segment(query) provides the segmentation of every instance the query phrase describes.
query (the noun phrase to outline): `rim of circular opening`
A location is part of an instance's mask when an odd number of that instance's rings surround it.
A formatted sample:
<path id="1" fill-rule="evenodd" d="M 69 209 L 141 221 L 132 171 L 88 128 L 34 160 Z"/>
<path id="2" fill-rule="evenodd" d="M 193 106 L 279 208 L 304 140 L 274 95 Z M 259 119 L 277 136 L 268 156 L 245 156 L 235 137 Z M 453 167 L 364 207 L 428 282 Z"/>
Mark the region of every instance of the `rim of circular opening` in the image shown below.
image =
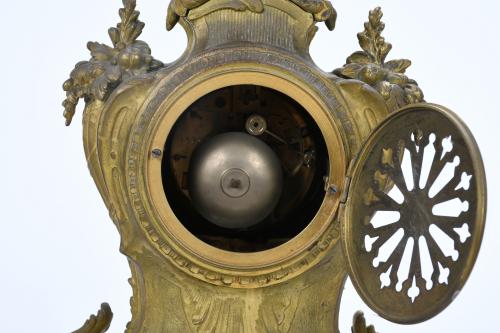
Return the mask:
<path id="1" fill-rule="evenodd" d="M 195 260 L 200 260 L 206 263 L 230 270 L 240 269 L 245 270 L 270 268 L 303 254 L 323 235 L 332 221 L 337 211 L 346 170 L 346 156 L 341 133 L 330 110 L 313 92 L 305 83 L 301 84 L 297 78 L 280 73 L 273 73 L 267 66 L 262 72 L 256 71 L 256 67 L 263 67 L 252 63 L 246 70 L 241 67 L 234 71 L 206 73 L 178 88 L 161 106 L 158 121 L 152 121 L 153 126 L 150 130 L 147 153 L 146 178 L 150 199 L 165 235 L 176 243 L 178 249 L 189 254 Z M 165 194 L 161 171 L 162 158 L 151 158 L 151 150 L 163 148 L 175 123 L 183 112 L 198 99 L 218 89 L 237 85 L 254 85 L 269 88 L 282 93 L 299 103 L 313 118 L 320 130 L 326 145 L 330 163 L 328 167 L 328 186 L 335 184 L 339 191 L 333 194 L 326 193 L 322 203 L 311 222 L 297 235 L 285 243 L 273 248 L 258 252 L 242 253 L 223 250 L 203 242 L 188 230 L 175 215 Z M 246 274 L 252 274 L 246 270 Z"/>

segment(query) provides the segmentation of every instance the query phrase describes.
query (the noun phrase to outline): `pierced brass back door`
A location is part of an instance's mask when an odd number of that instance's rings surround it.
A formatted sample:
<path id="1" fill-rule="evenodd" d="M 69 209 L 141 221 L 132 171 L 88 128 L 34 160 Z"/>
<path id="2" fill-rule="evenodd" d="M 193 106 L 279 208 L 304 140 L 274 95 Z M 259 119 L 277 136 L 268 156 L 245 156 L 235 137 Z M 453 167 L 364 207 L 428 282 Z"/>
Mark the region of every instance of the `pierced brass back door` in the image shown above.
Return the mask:
<path id="1" fill-rule="evenodd" d="M 348 263 L 349 275 L 361 297 L 373 310 L 386 319 L 405 324 L 421 322 L 436 315 L 449 305 L 463 287 L 473 267 L 480 245 L 485 224 L 486 196 L 485 174 L 479 150 L 472 135 L 466 126 L 454 113 L 443 107 L 430 104 L 416 104 L 391 115 L 376 128 L 366 141 L 353 164 L 349 177 L 350 183 L 341 217 L 342 241 Z"/>

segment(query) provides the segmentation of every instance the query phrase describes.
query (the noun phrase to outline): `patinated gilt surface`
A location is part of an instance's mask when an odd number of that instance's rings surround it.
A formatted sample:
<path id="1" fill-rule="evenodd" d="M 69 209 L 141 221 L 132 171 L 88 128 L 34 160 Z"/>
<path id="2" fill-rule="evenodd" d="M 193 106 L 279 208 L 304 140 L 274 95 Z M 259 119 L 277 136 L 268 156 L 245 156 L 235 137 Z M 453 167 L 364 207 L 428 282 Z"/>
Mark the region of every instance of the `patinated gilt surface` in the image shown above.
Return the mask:
<path id="1" fill-rule="evenodd" d="M 74 332 L 76 333 L 102 333 L 106 332 L 109 328 L 112 320 L 113 314 L 110 307 L 107 303 L 102 303 L 101 308 L 96 315 L 91 315 L 90 317 L 81 328 Z"/>
<path id="2" fill-rule="evenodd" d="M 385 24 L 381 21 L 383 14 L 380 7 L 370 11 L 369 20 L 364 24 L 365 30 L 357 35 L 362 51 L 355 52 L 347 58 L 346 64 L 341 68 L 335 70 L 334 73 L 344 78 L 359 80 L 368 84 L 379 92 L 386 102 L 390 111 L 395 111 L 409 104 L 424 102 L 424 97 L 422 91 L 415 80 L 408 78 L 405 74 L 407 68 L 411 66 L 411 61 L 406 59 L 400 59 L 387 61 L 385 60 L 392 48 L 391 44 L 387 42 L 381 34 L 385 28 Z"/>
<path id="3" fill-rule="evenodd" d="M 427 104 L 415 104 L 402 109 L 388 121 L 384 122 L 370 138 L 358 156 L 359 162 L 351 173 L 350 193 L 342 219 L 343 227 L 343 244 L 347 255 L 351 278 L 366 303 L 383 317 L 394 322 L 408 324 L 427 320 L 443 310 L 460 292 L 469 275 L 478 252 L 484 230 L 486 193 L 484 169 L 477 146 L 468 129 L 451 111 L 439 106 Z M 442 172 L 450 168 L 453 172 Z"/>
<path id="4" fill-rule="evenodd" d="M 178 23 L 185 29 L 188 37 L 187 51 L 177 61 L 166 65 L 154 59 L 148 45 L 138 39 L 143 27 L 134 0 L 123 0 L 119 25 L 109 30 L 112 46 L 89 42 L 92 59 L 77 64 L 64 86 L 68 98 L 63 103 L 67 126 L 71 122 L 79 99 L 84 99 L 83 132 L 84 147 L 90 171 L 121 237 L 120 251 L 127 256 L 132 274 L 130 281 L 133 291 L 131 302 L 132 318 L 125 332 L 337 332 L 340 298 L 347 274 L 356 274 L 345 255 L 347 234 L 342 228 L 338 206 L 348 203 L 350 174 L 348 168 L 365 141 L 390 113 L 402 107 L 423 101 L 423 95 L 416 82 L 404 76 L 409 60 L 384 61 L 392 46 L 381 37 L 383 27 L 380 8 L 371 12 L 364 31 L 358 35 L 362 50 L 349 57 L 345 66 L 330 73 L 320 70 L 309 56 L 309 46 L 317 29 L 316 22 L 325 22 L 330 30 L 335 27 L 336 12 L 330 2 L 321 0 L 173 0 L 168 8 L 167 29 Z M 262 252 L 242 253 L 221 250 L 199 240 L 183 227 L 165 198 L 161 175 L 161 160 L 166 139 L 180 115 L 199 98 L 216 89 L 243 84 L 262 86 L 285 94 L 305 108 L 320 129 L 325 141 L 330 163 L 325 178 L 324 199 L 318 212 L 304 231 L 284 244 Z M 112 317 L 109 308 L 105 305 L 97 317 L 92 317 L 78 332 L 105 332 Z M 400 162 L 403 155 L 384 150 L 379 159 L 390 167 Z M 373 326 L 367 328 L 361 314 L 356 314 L 352 332 L 374 332 Z M 387 189 L 394 185 L 395 179 L 388 179 L 380 166 L 380 173 L 368 173 Z M 371 204 L 379 195 L 374 188 L 366 191 L 362 203 Z M 473 262 L 463 264 L 469 273 Z"/>

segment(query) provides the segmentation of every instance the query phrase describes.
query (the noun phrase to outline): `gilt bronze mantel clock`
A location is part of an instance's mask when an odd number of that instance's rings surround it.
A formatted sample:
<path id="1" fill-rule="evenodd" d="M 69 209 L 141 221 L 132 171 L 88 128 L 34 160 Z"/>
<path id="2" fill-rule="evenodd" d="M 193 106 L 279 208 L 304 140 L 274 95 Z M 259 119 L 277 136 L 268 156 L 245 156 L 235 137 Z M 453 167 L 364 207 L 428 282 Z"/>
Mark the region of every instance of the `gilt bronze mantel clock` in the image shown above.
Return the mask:
<path id="1" fill-rule="evenodd" d="M 90 172 L 121 236 L 121 251 L 128 259 L 132 274 L 132 318 L 125 332 L 229 332 L 338 332 L 338 311 L 344 283 L 348 275 L 365 303 L 383 318 L 404 325 L 428 320 L 446 308 L 464 286 L 476 259 L 484 230 L 486 203 L 486 183 L 481 157 L 473 137 L 459 117 L 442 106 L 426 103 L 417 82 L 404 75 L 410 60 L 386 60 L 392 46 L 381 35 L 384 29 L 380 7 L 373 10 L 358 37 L 361 50 L 349 55 L 345 65 L 331 72 L 324 72 L 313 63 L 308 51 L 319 21 L 334 30 L 337 12 L 326 0 L 171 0 L 167 15 L 167 30 L 180 23 L 188 35 L 188 48 L 178 60 L 167 65 L 153 58 L 149 45 L 138 39 L 144 27 L 134 0 L 123 0 L 119 24 L 108 31 L 112 44 L 88 43 L 92 59 L 78 63 L 63 87 L 68 96 L 63 104 L 67 126 L 71 123 L 78 101 L 84 98 L 83 141 Z M 96 317 L 92 316 L 78 332 L 106 332 L 113 314 L 106 303 Z M 362 314 L 355 314 L 353 332 L 374 332 L 374 327 L 366 327 Z"/>

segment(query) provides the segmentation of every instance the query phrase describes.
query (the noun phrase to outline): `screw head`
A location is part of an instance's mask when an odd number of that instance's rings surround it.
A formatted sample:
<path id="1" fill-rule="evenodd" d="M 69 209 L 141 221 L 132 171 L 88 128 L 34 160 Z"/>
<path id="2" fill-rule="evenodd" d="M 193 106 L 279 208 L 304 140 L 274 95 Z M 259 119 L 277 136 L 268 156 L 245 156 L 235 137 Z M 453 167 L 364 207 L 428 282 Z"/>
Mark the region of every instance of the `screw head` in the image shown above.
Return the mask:
<path id="1" fill-rule="evenodd" d="M 157 149 L 153 149 L 152 152 L 153 159 L 154 158 L 160 158 L 162 154 L 162 153 L 161 149 L 155 148 Z"/>
<path id="2" fill-rule="evenodd" d="M 332 185 L 328 187 L 328 193 L 331 194 L 336 194 L 338 191 L 338 189 L 336 185 Z"/>

